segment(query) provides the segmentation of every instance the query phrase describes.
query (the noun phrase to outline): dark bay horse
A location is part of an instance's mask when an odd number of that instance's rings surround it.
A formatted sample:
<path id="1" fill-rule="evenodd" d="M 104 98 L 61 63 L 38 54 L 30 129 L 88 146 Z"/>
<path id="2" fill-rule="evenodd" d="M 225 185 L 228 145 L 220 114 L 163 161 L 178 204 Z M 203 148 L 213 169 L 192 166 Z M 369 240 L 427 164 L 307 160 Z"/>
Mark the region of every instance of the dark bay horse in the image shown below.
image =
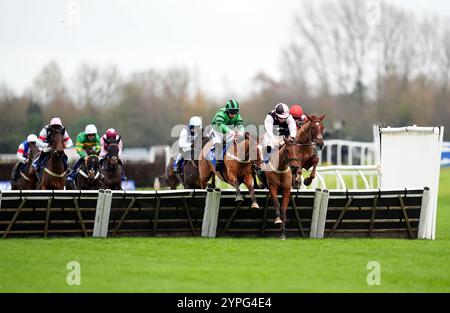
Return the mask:
<path id="1" fill-rule="evenodd" d="M 95 154 L 88 154 L 85 158 L 83 163 L 79 169 L 76 178 L 76 188 L 79 190 L 97 190 L 101 188 L 103 176 L 100 169 L 99 161 L 99 157 Z M 66 190 L 71 188 L 70 184 L 66 183 Z"/>
<path id="2" fill-rule="evenodd" d="M 20 172 L 19 171 L 20 176 L 16 179 L 18 180 L 11 179 L 10 184 L 11 182 L 11 189 L 14 190 L 23 190 L 30 189 L 30 182 L 29 184 L 30 179 L 28 175 L 32 162 L 38 157 L 39 153 L 40 152 L 38 147 L 34 144 L 35 145 L 30 145 L 30 152 L 28 156 L 27 162 Z M 16 171 L 17 166 L 19 166 L 19 161 L 13 168 L 12 174 Z"/>
<path id="3" fill-rule="evenodd" d="M 112 143 L 108 145 L 106 158 L 102 162 L 101 171 L 104 177 L 103 180 L 102 187 L 113 190 L 122 190 L 122 182 L 121 177 L 122 179 L 123 164 L 119 157 L 119 147 L 117 143 Z"/>
<path id="4" fill-rule="evenodd" d="M 310 176 L 304 179 L 304 185 L 309 186 L 315 177 L 317 164 L 318 164 L 319 160 L 317 153 L 317 149 L 322 149 L 324 144 L 323 137 L 323 122 L 325 115 L 318 117 L 315 115 L 306 115 L 308 120 L 297 130 L 296 140 L 301 146 L 300 150 L 301 160 L 301 166 L 298 172 L 294 177 L 294 186 L 299 189 L 301 182 L 301 170 L 304 169 L 309 170 L 312 166 Z"/>
<path id="5" fill-rule="evenodd" d="M 201 188 L 205 188 L 212 177 L 212 187 L 215 188 L 215 176 L 217 176 L 227 183 L 235 187 L 236 189 L 236 201 L 243 201 L 244 199 L 240 192 L 239 186 L 243 183 L 245 184 L 249 191 L 252 202 L 251 208 L 260 208 L 255 198 L 253 182 L 253 165 L 251 153 L 254 149 L 254 154 L 259 160 L 259 155 L 257 151 L 257 142 L 253 139 L 251 137 L 249 133 L 245 133 L 245 136 L 233 140 L 224 157 L 224 161 L 225 169 L 219 173 L 215 171 L 215 167 L 207 157 L 211 149 L 212 141 L 208 142 L 204 147 L 200 156 L 199 165 L 199 169 Z"/>
<path id="6" fill-rule="evenodd" d="M 266 181 L 269 191 L 270 196 L 274 204 L 276 215 L 275 224 L 281 224 L 281 232 L 280 239 L 286 239 L 285 233 L 286 213 L 288 207 L 292 185 L 292 178 L 300 166 L 300 151 L 301 147 L 295 140 L 286 138 L 285 143 L 281 148 L 273 153 L 268 164 L 263 169 L 265 173 Z M 278 195 L 279 191 L 282 194 L 281 207 L 280 211 L 280 204 L 278 200 Z"/>
<path id="7" fill-rule="evenodd" d="M 48 159 L 45 164 L 40 181 L 40 190 L 63 190 L 65 185 L 67 170 L 66 171 L 65 160 L 66 156 L 64 152 L 64 139 L 63 135 L 65 130 L 62 129 L 50 134 L 49 145 L 51 149 L 49 153 Z M 36 185 L 37 174 L 34 167 L 30 167 L 29 175 L 30 181 L 30 189 L 34 189 Z"/>
<path id="8" fill-rule="evenodd" d="M 163 176 L 159 176 L 160 181 L 163 186 L 168 186 L 171 190 L 175 190 L 180 182 L 179 178 L 175 175 L 173 167 L 174 165 L 174 161 L 173 157 L 171 157 L 168 164 L 166 168 L 166 174 Z"/>
<path id="9" fill-rule="evenodd" d="M 183 166 L 181 173 L 175 175 L 173 168 L 174 163 L 174 159 L 171 157 L 168 165 L 166 169 L 166 176 L 162 178 L 163 183 L 168 186 L 173 190 L 177 188 L 178 184 L 182 184 L 184 188 L 189 189 L 200 189 L 201 187 L 199 171 L 199 163 L 198 161 L 201 151 L 196 151 L 195 147 L 197 146 L 193 141 L 191 150 L 186 153 L 190 152 L 189 159 L 184 156 Z M 204 137 L 202 139 L 201 146 L 202 148 L 206 144 L 209 139 L 210 138 Z"/>

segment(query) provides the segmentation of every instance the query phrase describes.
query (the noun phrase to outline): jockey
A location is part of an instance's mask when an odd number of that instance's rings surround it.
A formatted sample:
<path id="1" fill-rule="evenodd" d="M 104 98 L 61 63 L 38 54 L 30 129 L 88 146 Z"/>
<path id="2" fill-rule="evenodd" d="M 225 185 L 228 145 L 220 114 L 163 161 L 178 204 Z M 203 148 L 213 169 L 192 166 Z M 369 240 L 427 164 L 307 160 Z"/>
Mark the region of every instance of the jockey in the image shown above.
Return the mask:
<path id="1" fill-rule="evenodd" d="M 75 147 L 77 152 L 80 157 L 74 165 L 70 173 L 67 178 L 70 184 L 74 181 L 76 173 L 90 150 L 92 154 L 99 154 L 100 150 L 100 138 L 97 133 L 97 129 L 95 125 L 90 124 L 85 127 L 85 131 L 78 134 Z"/>
<path id="2" fill-rule="evenodd" d="M 33 162 L 33 168 L 38 170 L 42 167 L 42 163 L 46 160 L 49 155 L 50 150 L 53 149 L 49 145 L 48 138 L 49 140 L 49 135 L 57 131 L 64 131 L 63 135 L 64 145 L 65 149 L 72 147 L 73 143 L 67 132 L 64 127 L 60 118 L 55 117 L 51 119 L 50 124 L 45 126 L 41 131 L 37 140 L 36 145 L 40 148 L 42 152 L 40 154 L 39 158 Z M 64 166 L 67 171 L 67 157 L 64 153 Z"/>
<path id="3" fill-rule="evenodd" d="M 296 104 L 295 104 L 291 106 L 290 111 L 291 116 L 293 117 L 297 125 L 297 128 L 300 128 L 307 119 L 306 115 L 303 113 L 303 109 L 300 105 Z"/>
<path id="4" fill-rule="evenodd" d="M 108 145 L 114 143 L 118 145 L 119 150 L 118 154 L 119 160 L 118 159 L 119 162 L 122 166 L 122 180 L 126 180 L 127 179 L 124 172 L 124 166 L 123 162 L 121 158 L 122 157 L 123 143 L 122 139 L 118 132 L 113 128 L 108 128 L 105 133 L 100 139 L 101 146 L 100 159 L 100 167 L 103 167 L 103 164 L 106 157 L 108 153 Z"/>
<path id="5" fill-rule="evenodd" d="M 12 177 L 12 180 L 16 181 L 19 178 L 20 172 L 25 166 L 28 160 L 29 155 L 31 150 L 36 144 L 37 140 L 37 136 L 33 134 L 29 134 L 26 140 L 23 141 L 19 146 L 16 154 L 19 161 L 18 165 L 16 167 Z"/>
<path id="6" fill-rule="evenodd" d="M 103 160 L 106 156 L 108 152 L 108 145 L 112 143 L 114 143 L 118 144 L 119 152 L 119 158 L 121 158 L 123 147 L 123 143 L 121 137 L 118 133 L 114 128 L 109 128 L 101 138 L 100 140 L 101 146 L 100 158 Z"/>
<path id="7" fill-rule="evenodd" d="M 200 117 L 196 116 L 192 116 L 189 121 L 189 125 L 181 130 L 179 139 L 178 143 L 181 153 L 178 153 L 174 161 L 173 166 L 174 173 L 179 173 L 181 169 L 184 159 L 186 158 L 191 159 L 191 152 L 195 141 L 199 134 L 202 135 L 201 129 L 202 125 L 202 121 Z"/>
<path id="8" fill-rule="evenodd" d="M 293 118 L 289 113 L 289 109 L 287 105 L 283 103 L 278 103 L 273 110 L 268 113 L 264 121 L 265 133 L 263 140 L 263 148 L 264 154 L 263 161 L 266 165 L 268 163 L 272 152 L 275 146 L 279 146 L 285 136 L 295 138 L 297 129 L 295 120 Z"/>
<path id="9" fill-rule="evenodd" d="M 212 122 L 212 130 L 211 134 L 213 145 L 211 152 L 214 152 L 216 160 L 216 171 L 222 170 L 224 166 L 223 155 L 223 149 L 224 135 L 226 136 L 225 140 L 233 139 L 244 134 L 244 129 L 243 120 L 239 112 L 239 103 L 235 100 L 228 100 L 224 108 L 219 109 L 215 115 Z"/>

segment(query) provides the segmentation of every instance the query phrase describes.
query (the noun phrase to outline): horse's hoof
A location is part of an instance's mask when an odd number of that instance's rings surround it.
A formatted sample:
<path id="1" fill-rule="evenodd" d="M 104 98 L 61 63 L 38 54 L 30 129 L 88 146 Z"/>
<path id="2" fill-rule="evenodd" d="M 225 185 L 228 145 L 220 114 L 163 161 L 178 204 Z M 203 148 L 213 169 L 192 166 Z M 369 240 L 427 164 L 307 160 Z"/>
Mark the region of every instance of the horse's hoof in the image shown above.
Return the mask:
<path id="1" fill-rule="evenodd" d="M 309 186 L 312 182 L 313 178 L 309 177 L 304 180 L 304 185 Z"/>
<path id="2" fill-rule="evenodd" d="M 244 199 L 242 195 L 237 195 L 239 196 L 236 196 L 235 201 L 237 202 L 245 200 Z"/>
<path id="3" fill-rule="evenodd" d="M 281 241 L 282 240 L 286 240 L 286 236 L 284 234 L 280 236 Z"/>
<path id="4" fill-rule="evenodd" d="M 283 223 L 280 217 L 278 217 L 276 218 L 274 223 L 277 224 L 282 224 Z"/>
<path id="5" fill-rule="evenodd" d="M 259 209 L 260 208 L 257 202 L 253 202 L 251 206 L 252 209 Z"/>

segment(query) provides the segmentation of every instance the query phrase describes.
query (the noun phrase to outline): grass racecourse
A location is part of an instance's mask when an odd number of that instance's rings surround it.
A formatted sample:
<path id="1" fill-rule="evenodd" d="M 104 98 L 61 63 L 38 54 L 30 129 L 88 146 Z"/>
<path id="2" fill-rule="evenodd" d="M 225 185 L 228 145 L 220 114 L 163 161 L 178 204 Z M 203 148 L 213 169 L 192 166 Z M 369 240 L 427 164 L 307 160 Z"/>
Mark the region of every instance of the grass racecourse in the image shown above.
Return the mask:
<path id="1" fill-rule="evenodd" d="M 7 292 L 450 292 L 450 169 L 443 169 L 441 173 L 436 240 L 366 239 L 289 239 L 285 241 L 268 239 L 144 238 L 84 239 L 16 239 L 0 240 L 0 292 Z M 77 261 L 80 265 L 80 285 L 70 286 L 66 281 L 69 271 L 66 264 L 71 261 Z M 367 277 L 371 269 L 366 268 L 370 261 L 377 261 L 380 265 L 381 285 L 368 286 Z"/>

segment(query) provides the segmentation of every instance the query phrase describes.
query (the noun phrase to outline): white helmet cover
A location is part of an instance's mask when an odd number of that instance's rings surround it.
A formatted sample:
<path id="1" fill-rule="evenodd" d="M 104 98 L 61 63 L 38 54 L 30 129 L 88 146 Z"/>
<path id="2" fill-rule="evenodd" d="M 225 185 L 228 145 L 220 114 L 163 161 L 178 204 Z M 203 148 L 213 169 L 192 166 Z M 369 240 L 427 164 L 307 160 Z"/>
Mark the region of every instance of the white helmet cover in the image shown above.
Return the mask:
<path id="1" fill-rule="evenodd" d="M 200 127 L 202 126 L 202 121 L 200 117 L 196 116 L 192 116 L 190 119 L 189 124 L 189 126 Z"/>
<path id="2" fill-rule="evenodd" d="M 27 138 L 27 141 L 30 142 L 37 142 L 37 136 L 33 134 L 29 134 Z"/>
<path id="3" fill-rule="evenodd" d="M 63 126 L 61 119 L 59 117 L 55 117 L 51 119 L 50 124 L 51 125 L 56 125 Z"/>
<path id="4" fill-rule="evenodd" d="M 87 125 L 85 129 L 85 133 L 88 135 L 89 134 L 97 134 L 97 129 L 95 125 L 91 124 Z"/>

